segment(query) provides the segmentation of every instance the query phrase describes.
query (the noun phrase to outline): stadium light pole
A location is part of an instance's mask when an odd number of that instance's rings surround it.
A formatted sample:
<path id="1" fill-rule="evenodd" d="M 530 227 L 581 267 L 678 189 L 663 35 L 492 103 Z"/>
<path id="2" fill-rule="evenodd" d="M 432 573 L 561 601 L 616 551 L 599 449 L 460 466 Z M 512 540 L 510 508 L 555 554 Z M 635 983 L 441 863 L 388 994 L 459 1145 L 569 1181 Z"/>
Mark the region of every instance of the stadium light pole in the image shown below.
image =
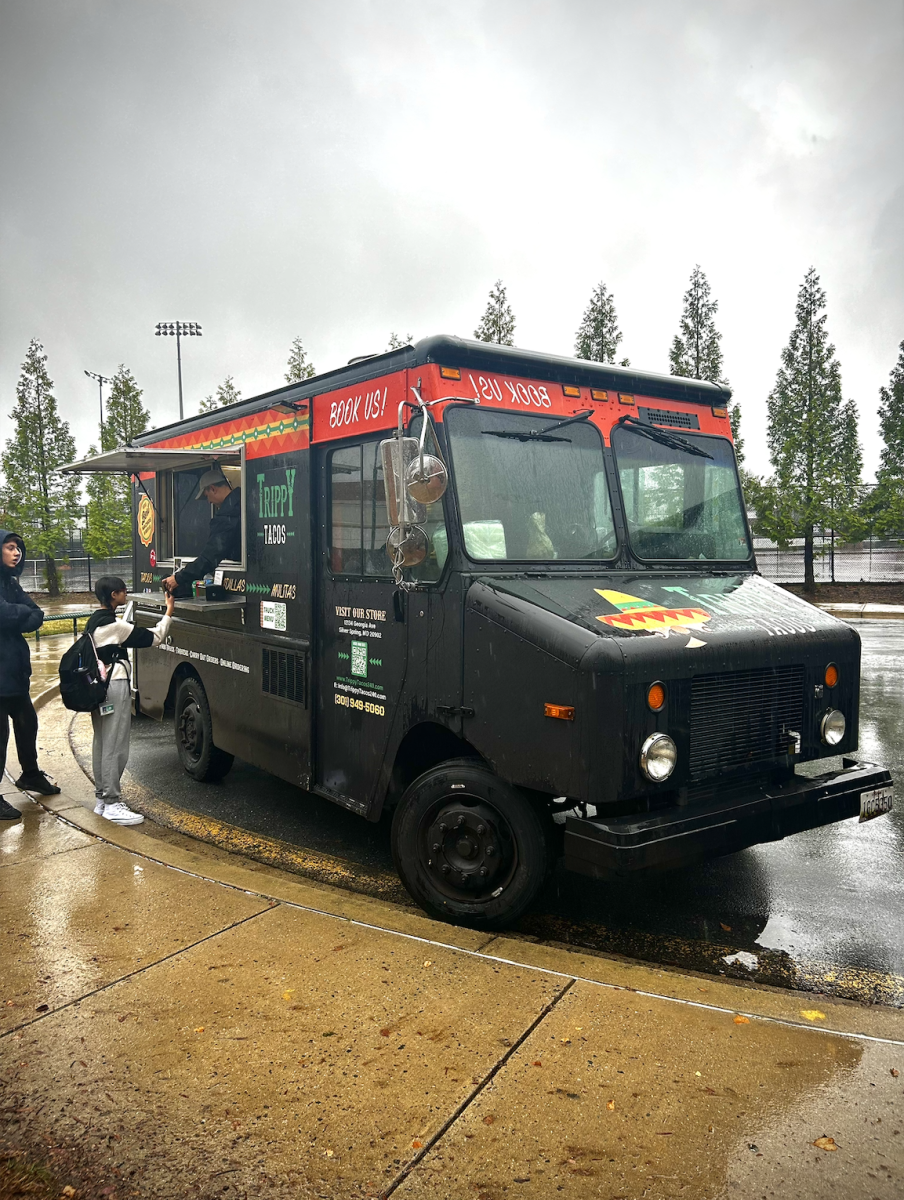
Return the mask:
<path id="1" fill-rule="evenodd" d="M 104 420 L 103 411 L 103 399 L 102 390 L 104 384 L 110 384 L 113 382 L 112 378 L 108 378 L 97 373 L 86 370 L 84 372 L 86 376 L 97 381 L 99 385 L 100 415 L 101 432 Z"/>
<path id="2" fill-rule="evenodd" d="M 176 337 L 177 343 L 177 354 L 179 393 L 179 408 L 180 422 L 183 418 L 183 396 L 181 362 L 181 336 L 202 336 L 202 328 L 200 324 L 181 322 L 161 322 L 156 325 L 156 336 L 172 335 Z"/>

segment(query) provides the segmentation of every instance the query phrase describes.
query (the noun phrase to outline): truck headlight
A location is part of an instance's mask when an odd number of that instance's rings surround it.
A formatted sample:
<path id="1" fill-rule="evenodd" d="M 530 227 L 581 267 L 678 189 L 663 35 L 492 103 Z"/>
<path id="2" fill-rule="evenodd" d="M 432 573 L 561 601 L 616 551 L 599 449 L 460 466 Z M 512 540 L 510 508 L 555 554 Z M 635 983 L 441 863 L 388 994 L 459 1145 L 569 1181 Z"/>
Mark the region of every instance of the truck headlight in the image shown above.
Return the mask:
<path id="1" fill-rule="evenodd" d="M 837 745 L 843 739 L 846 729 L 846 721 L 843 713 L 835 709 L 829 709 L 823 717 L 821 723 L 821 736 L 824 743 L 830 746 Z"/>
<path id="2" fill-rule="evenodd" d="M 658 732 L 649 736 L 643 744 L 640 754 L 640 765 L 643 772 L 651 781 L 658 782 L 667 779 L 674 770 L 677 760 L 677 749 L 672 739 L 664 733 Z"/>

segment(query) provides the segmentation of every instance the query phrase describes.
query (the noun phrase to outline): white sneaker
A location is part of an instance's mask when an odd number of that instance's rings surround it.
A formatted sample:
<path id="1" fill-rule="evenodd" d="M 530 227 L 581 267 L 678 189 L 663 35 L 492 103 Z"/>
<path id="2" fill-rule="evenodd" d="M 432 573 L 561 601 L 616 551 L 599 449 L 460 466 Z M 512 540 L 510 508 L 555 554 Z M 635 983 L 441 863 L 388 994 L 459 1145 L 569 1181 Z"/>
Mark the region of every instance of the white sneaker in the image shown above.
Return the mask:
<path id="1" fill-rule="evenodd" d="M 94 814 L 103 816 L 104 812 L 105 802 L 102 798 L 98 798 L 93 810 Z"/>
<path id="2" fill-rule="evenodd" d="M 145 820 L 144 816 L 129 809 L 127 805 L 121 802 L 105 803 L 102 815 L 107 819 L 119 825 L 127 826 L 140 824 Z"/>

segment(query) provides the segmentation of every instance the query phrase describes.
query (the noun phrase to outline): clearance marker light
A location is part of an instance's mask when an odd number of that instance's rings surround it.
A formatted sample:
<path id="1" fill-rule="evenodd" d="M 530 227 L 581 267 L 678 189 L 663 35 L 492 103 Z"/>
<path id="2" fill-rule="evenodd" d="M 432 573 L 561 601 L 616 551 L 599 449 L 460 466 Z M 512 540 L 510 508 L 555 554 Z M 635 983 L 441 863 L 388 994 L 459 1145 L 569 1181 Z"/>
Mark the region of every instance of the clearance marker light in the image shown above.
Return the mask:
<path id="1" fill-rule="evenodd" d="M 712 407 L 712 415 L 717 418 L 726 418 L 728 414 L 727 409 L 723 407 Z"/>
<path id="2" fill-rule="evenodd" d="M 659 682 L 655 682 L 649 688 L 647 694 L 647 703 L 652 712 L 660 712 L 664 706 L 666 698 L 665 686 Z"/>
<path id="3" fill-rule="evenodd" d="M 461 372 L 459 368 L 441 367 L 440 372 L 442 378 L 454 380 L 461 380 Z"/>
<path id="4" fill-rule="evenodd" d="M 591 389 L 591 399 L 598 401 L 608 401 L 608 391 L 597 389 Z"/>
<path id="5" fill-rule="evenodd" d="M 837 666 L 831 662 L 826 668 L 824 677 L 825 685 L 830 688 L 834 688 L 838 682 L 839 674 Z"/>
<path id="6" fill-rule="evenodd" d="M 618 397 L 619 403 L 632 406 L 636 403 L 633 395 L 628 395 L 619 393 Z"/>
<path id="7" fill-rule="evenodd" d="M 568 397 L 575 398 L 580 398 L 581 394 L 580 388 L 576 386 L 563 384 L 562 386 L 563 394 Z"/>
<path id="8" fill-rule="evenodd" d="M 572 721 L 575 719 L 575 710 L 573 706 L 560 705 L 547 703 L 544 706 L 544 715 L 548 717 Z"/>

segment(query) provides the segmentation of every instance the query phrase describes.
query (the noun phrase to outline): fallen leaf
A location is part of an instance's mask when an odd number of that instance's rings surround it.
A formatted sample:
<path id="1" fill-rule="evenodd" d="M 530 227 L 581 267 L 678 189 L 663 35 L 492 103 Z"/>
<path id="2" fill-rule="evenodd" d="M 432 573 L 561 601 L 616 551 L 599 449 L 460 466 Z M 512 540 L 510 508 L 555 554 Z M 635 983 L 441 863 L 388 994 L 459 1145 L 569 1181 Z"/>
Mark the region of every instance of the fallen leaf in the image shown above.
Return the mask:
<path id="1" fill-rule="evenodd" d="M 898 1078 L 899 1076 L 899 1072 L 896 1068 L 891 1068 L 890 1073 L 894 1078 Z"/>
<path id="2" fill-rule="evenodd" d="M 423 966 L 426 968 L 431 967 L 433 964 L 432 960 L 425 960 Z"/>
<path id="3" fill-rule="evenodd" d="M 825 1151 L 835 1151 L 839 1149 L 833 1137 L 827 1136 L 822 1136 L 813 1141 L 812 1145 Z"/>
<path id="4" fill-rule="evenodd" d="M 488 1115 L 482 1119 L 485 1125 L 492 1125 L 496 1118 L 492 1115 Z"/>
<path id="5" fill-rule="evenodd" d="M 412 1149 L 418 1149 L 422 1148 L 423 1144 L 420 1140 L 414 1140 L 412 1143 Z"/>
<path id="6" fill-rule="evenodd" d="M 62 1190 L 61 1195 L 62 1197 L 71 1198 L 76 1196 L 76 1190 L 70 1185 L 66 1185 Z"/>
<path id="7" fill-rule="evenodd" d="M 384 1037 L 390 1037 L 390 1031 L 387 1027 L 380 1030 L 380 1035 Z"/>
<path id="8" fill-rule="evenodd" d="M 532 1065 L 535 1067 L 542 1067 L 542 1062 L 539 1060 L 535 1060 Z"/>
<path id="9" fill-rule="evenodd" d="M 695 1073 L 695 1077 L 702 1077 L 700 1071 L 696 1071 Z"/>
<path id="10" fill-rule="evenodd" d="M 325 1153 L 326 1153 L 326 1156 L 331 1158 L 334 1157 L 334 1151 L 331 1149 L 327 1149 Z"/>
<path id="11" fill-rule="evenodd" d="M 606 1106 L 608 1111 L 614 1111 L 616 1106 L 614 1099 L 609 1101 L 608 1101 Z"/>
<path id="12" fill-rule="evenodd" d="M 741 1025 L 742 1024 L 749 1024 L 750 1022 L 749 1018 L 745 1016 L 739 1014 L 734 1016 L 733 1020 L 735 1024 Z"/>
<path id="13" fill-rule="evenodd" d="M 566 1037 L 561 1039 L 562 1043 L 568 1045 L 566 1044 L 571 1044 L 571 1039 Z"/>
<path id="14" fill-rule="evenodd" d="M 37 1006 L 35 1011 L 40 1012 L 45 1012 L 49 1010 L 49 1005 L 45 1003 Z"/>
<path id="15" fill-rule="evenodd" d="M 282 998 L 286 1001 L 290 1001 L 296 989 L 288 989 L 282 993 Z"/>
<path id="16" fill-rule="evenodd" d="M 800 1015 L 806 1019 L 811 1021 L 820 1020 L 825 1020 L 825 1014 L 819 1010 L 813 1009 L 806 1010 L 800 1010 Z"/>
<path id="17" fill-rule="evenodd" d="M 203 1027 L 199 1027 L 195 1028 L 194 1032 L 198 1033 L 202 1033 L 205 1031 L 205 1027 L 201 1026 Z"/>
<path id="18" fill-rule="evenodd" d="M 344 944 L 340 944 L 338 945 L 333 947 L 333 952 L 340 951 L 344 950 L 346 948 Z"/>
<path id="19" fill-rule="evenodd" d="M 720 926 L 723 931 L 730 932 L 732 928 L 730 925 L 720 922 Z"/>

